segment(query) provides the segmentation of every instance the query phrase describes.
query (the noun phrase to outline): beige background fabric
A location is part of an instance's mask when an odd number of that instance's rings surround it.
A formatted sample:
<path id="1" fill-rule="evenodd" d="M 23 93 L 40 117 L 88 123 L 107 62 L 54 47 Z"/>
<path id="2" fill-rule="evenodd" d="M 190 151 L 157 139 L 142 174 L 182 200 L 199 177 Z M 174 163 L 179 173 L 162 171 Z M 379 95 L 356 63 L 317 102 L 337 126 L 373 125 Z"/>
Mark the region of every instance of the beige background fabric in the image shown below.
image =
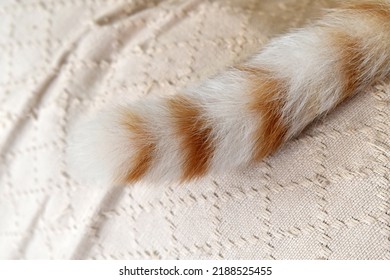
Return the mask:
<path id="1" fill-rule="evenodd" d="M 7 259 L 292 259 L 390 259 L 390 84 L 383 83 L 345 103 L 327 117 L 317 121 L 295 140 L 288 143 L 274 155 L 247 169 L 212 177 L 190 184 L 157 186 L 141 184 L 122 186 L 85 185 L 77 181 L 67 169 L 66 150 L 69 132 L 80 120 L 97 112 L 108 103 L 142 98 L 148 95 L 169 95 L 188 85 L 194 84 L 250 56 L 272 37 L 298 26 L 319 15 L 320 8 L 333 6 L 330 1 L 288 0 L 243 0 L 217 1 L 195 0 L 166 1 L 62 0 L 3 0 L 0 4 L 0 258 Z"/>

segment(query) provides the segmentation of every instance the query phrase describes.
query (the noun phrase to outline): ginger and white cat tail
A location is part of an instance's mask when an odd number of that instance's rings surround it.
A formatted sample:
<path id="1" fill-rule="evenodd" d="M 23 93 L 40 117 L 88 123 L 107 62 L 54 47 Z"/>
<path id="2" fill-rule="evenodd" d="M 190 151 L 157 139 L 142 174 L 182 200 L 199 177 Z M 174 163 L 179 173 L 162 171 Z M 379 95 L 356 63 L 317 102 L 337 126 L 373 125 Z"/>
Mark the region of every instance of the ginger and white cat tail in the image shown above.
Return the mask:
<path id="1" fill-rule="evenodd" d="M 123 184 L 143 180 L 158 182 L 191 180 L 208 174 L 225 172 L 261 159 L 274 152 L 281 144 L 297 135 L 314 119 L 328 112 L 344 100 L 365 89 L 378 79 L 383 79 L 390 72 L 390 3 L 386 1 L 361 1 L 344 3 L 340 8 L 328 11 L 322 19 L 311 25 L 272 40 L 256 55 L 246 63 L 233 67 L 195 87 L 166 98 L 147 98 L 131 104 L 118 106 L 108 113 L 103 113 L 83 129 L 83 133 L 76 137 L 73 154 L 83 158 L 92 177 L 105 179 L 111 183 Z M 82 168 L 81 161 L 75 160 L 75 164 Z"/>

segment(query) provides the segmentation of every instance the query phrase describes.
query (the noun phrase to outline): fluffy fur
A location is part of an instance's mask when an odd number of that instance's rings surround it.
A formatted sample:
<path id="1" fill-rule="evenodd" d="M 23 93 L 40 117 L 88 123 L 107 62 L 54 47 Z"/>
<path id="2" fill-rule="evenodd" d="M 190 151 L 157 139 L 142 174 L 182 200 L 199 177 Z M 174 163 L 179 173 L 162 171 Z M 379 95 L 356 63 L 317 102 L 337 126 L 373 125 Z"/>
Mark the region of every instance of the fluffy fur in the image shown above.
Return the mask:
<path id="1" fill-rule="evenodd" d="M 390 72 L 390 3 L 386 1 L 361 1 L 347 3 L 337 9 L 328 11 L 322 19 L 311 25 L 274 39 L 246 63 L 232 67 L 223 73 L 203 82 L 200 86 L 186 90 L 172 97 L 160 98 L 148 98 L 131 104 L 118 106 L 99 116 L 80 130 L 75 139 L 71 152 L 74 163 L 92 176 L 111 183 L 123 184 L 143 180 L 155 182 L 192 180 L 210 173 L 221 173 L 260 160 L 275 151 L 284 142 L 294 137 L 316 118 L 327 113 L 345 99 L 363 91 L 378 79 L 382 79 Z"/>

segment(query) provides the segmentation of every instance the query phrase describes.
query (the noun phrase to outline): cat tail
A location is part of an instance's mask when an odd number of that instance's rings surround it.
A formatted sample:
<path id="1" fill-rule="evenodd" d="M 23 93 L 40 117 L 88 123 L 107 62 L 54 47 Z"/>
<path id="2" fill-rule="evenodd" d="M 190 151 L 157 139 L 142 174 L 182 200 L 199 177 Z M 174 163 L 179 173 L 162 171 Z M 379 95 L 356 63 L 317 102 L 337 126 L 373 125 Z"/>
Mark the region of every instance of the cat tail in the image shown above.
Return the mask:
<path id="1" fill-rule="evenodd" d="M 77 133 L 71 151 L 73 162 L 84 173 L 110 183 L 124 184 L 142 180 L 153 182 L 189 181 L 210 174 L 222 173 L 261 159 L 276 151 L 281 144 L 297 135 L 311 122 L 320 115 L 324 115 L 344 100 L 369 87 L 373 82 L 386 76 L 390 69 L 390 4 L 386 1 L 360 1 L 345 4 L 339 8 L 327 11 L 323 18 L 308 26 L 272 40 L 257 54 L 245 63 L 231 68 L 199 85 L 169 97 L 149 97 L 130 104 L 119 105 L 104 113 L 100 114 Z"/>

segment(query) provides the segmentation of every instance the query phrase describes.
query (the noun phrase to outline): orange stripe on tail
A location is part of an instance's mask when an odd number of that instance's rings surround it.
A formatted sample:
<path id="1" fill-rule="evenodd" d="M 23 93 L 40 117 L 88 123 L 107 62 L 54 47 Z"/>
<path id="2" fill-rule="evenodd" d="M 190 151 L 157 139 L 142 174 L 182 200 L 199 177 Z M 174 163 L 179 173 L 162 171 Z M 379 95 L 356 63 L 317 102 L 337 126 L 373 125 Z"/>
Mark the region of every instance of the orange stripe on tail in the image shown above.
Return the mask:
<path id="1" fill-rule="evenodd" d="M 116 181 L 122 183 L 131 183 L 140 180 L 147 172 L 150 168 L 152 164 L 153 155 L 155 151 L 156 147 L 152 140 L 153 139 L 149 131 L 145 122 L 141 117 L 136 114 L 132 112 L 126 112 L 122 121 L 122 125 L 131 133 L 128 134 L 133 136 L 129 139 L 134 147 L 134 150 L 138 152 L 136 154 L 132 159 L 132 165 L 128 171 L 124 174 L 118 175 Z"/>
<path id="2" fill-rule="evenodd" d="M 275 78 L 266 70 L 248 66 L 241 66 L 236 68 L 245 72 L 249 75 L 251 91 L 252 101 L 249 105 L 249 110 L 259 114 L 259 122 L 260 124 L 255 135 L 255 154 L 254 159 L 259 160 L 274 152 L 283 142 L 286 133 L 288 128 L 286 124 L 282 118 L 281 111 L 283 107 L 287 92 L 286 84 L 281 80 Z"/>
<path id="3" fill-rule="evenodd" d="M 390 9 L 389 5 L 386 5 L 377 1 L 375 2 L 363 2 L 359 3 L 359 2 L 354 3 L 350 2 L 343 5 L 340 7 L 342 8 L 350 10 L 359 12 L 361 15 L 368 16 L 366 15 L 371 16 L 376 19 L 384 21 L 384 23 L 389 23 L 390 19 Z"/>
<path id="4" fill-rule="evenodd" d="M 176 134 L 180 137 L 181 145 L 184 155 L 184 162 L 182 180 L 187 180 L 197 178 L 207 173 L 215 148 L 211 138 L 211 129 L 202 116 L 201 109 L 189 99 L 183 96 L 176 96 L 168 101 L 169 109 L 175 125 L 176 130 Z"/>
<path id="5" fill-rule="evenodd" d="M 345 33 L 336 31 L 337 32 L 331 32 L 329 37 L 331 41 L 333 46 L 337 49 L 338 54 L 338 61 L 341 73 L 341 77 L 343 82 L 342 95 L 340 98 L 339 102 L 341 102 L 347 98 L 350 97 L 356 93 L 358 89 L 363 89 L 362 86 L 368 87 L 362 77 L 362 73 L 364 73 L 364 59 L 365 55 L 363 51 L 361 46 L 362 42 L 357 38 Z"/>

